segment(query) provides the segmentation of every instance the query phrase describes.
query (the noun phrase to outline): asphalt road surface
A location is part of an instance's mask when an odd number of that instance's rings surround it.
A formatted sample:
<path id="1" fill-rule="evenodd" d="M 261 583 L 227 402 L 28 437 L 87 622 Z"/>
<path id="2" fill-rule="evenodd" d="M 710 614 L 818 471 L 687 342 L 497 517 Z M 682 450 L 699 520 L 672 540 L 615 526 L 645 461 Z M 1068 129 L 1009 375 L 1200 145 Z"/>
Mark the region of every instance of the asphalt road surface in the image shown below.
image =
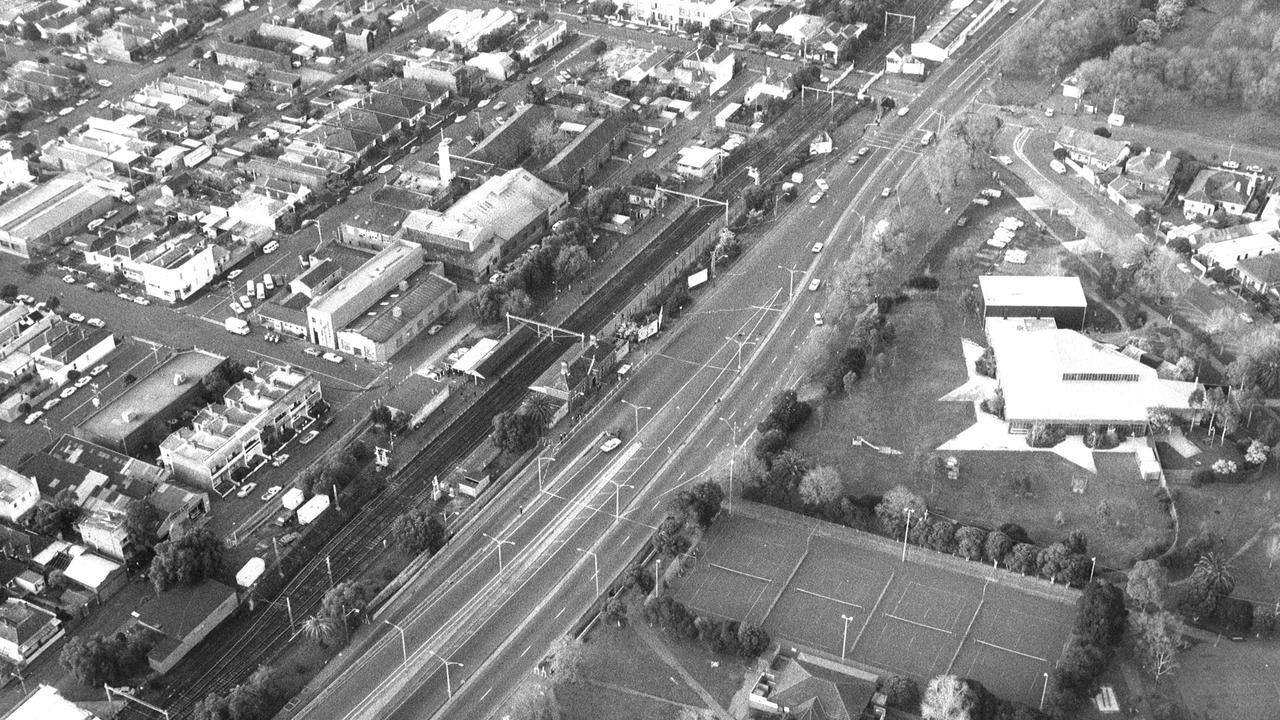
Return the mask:
<path id="1" fill-rule="evenodd" d="M 929 109 L 948 117 L 972 99 L 994 57 L 991 44 L 1018 19 L 1000 16 L 922 88 L 907 118 L 892 118 L 868 140 L 873 150 L 858 166 L 830 165 L 832 194 L 817 206 L 799 205 L 730 268 L 661 342 L 642 351 L 629 379 L 582 424 L 586 429 L 554 451 L 557 460 L 544 464 L 543 491 L 533 466 L 487 506 L 424 571 L 378 613 L 370 628 L 347 653 L 348 665 L 332 665 L 305 694 L 294 716 L 322 718 L 488 717 L 596 596 L 595 577 L 605 583 L 632 558 L 664 515 L 663 506 L 674 492 L 706 475 L 718 450 L 743 442 L 771 395 L 795 384 L 799 374 L 796 353 L 822 304 L 822 291 L 802 290 L 810 277 L 822 277 L 851 250 L 845 241 L 879 202 L 880 188 L 895 185 L 918 156 L 918 135 L 939 121 Z M 611 455 L 598 452 L 598 431 L 633 426 L 636 412 L 620 398 L 641 406 L 639 431 Z M 790 296 L 790 274 L 778 266 L 803 268 L 805 276 Z M 747 339 L 739 372 L 736 333 Z M 818 239 L 826 243 L 821 253 L 809 251 Z M 444 660 L 454 663 L 446 680 Z"/>

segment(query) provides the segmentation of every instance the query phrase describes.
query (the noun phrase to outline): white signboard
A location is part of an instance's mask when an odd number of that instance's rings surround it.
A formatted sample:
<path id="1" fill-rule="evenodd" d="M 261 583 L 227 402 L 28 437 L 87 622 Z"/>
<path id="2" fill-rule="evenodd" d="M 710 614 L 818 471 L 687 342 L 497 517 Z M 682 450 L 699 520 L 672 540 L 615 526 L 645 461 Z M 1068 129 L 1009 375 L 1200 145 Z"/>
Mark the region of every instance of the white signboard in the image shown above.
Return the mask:
<path id="1" fill-rule="evenodd" d="M 657 334 L 659 330 L 660 323 L 657 319 L 639 328 L 636 335 L 637 340 L 642 341 L 647 339 Z"/>
<path id="2" fill-rule="evenodd" d="M 708 281 L 709 275 L 708 269 L 703 269 L 689 276 L 687 280 L 688 286 L 691 289 L 696 287 Z"/>

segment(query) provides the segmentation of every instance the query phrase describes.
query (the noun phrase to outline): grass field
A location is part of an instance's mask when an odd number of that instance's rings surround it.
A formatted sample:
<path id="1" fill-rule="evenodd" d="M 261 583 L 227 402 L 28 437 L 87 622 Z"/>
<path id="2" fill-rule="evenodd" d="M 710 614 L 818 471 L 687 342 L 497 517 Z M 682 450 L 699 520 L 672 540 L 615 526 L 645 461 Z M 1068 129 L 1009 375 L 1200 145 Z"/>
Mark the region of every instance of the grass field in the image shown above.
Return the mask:
<path id="1" fill-rule="evenodd" d="M 1038 701 L 1043 675 L 1060 656 L 1074 612 L 1072 593 L 913 547 L 903 564 L 894 542 L 746 502 L 734 516 L 720 519 L 704 539 L 696 568 L 676 590 L 678 597 L 701 614 L 733 618 L 743 603 L 716 583 L 730 574 L 753 578 L 755 602 L 747 619 L 760 622 L 776 639 L 852 661 L 872 670 L 911 676 L 923 682 L 939 674 L 958 672 L 979 680 L 1002 697 L 1029 703 Z M 739 541 L 743 536 L 761 539 L 753 544 Z"/>

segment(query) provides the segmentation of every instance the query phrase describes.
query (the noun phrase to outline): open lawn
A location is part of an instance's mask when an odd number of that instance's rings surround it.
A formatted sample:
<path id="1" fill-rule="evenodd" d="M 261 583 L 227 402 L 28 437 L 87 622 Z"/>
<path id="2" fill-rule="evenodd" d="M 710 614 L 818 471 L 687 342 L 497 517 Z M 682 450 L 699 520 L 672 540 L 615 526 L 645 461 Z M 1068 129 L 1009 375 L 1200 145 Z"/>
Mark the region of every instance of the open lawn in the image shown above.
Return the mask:
<path id="1" fill-rule="evenodd" d="M 1276 555 L 1275 567 L 1269 555 L 1273 543 L 1280 543 L 1280 489 L 1273 482 L 1264 480 L 1235 484 L 1217 484 L 1194 487 L 1187 485 L 1176 486 L 1180 496 L 1178 502 L 1183 538 L 1188 539 L 1203 531 L 1222 537 L 1221 552 L 1231 558 L 1236 586 L 1233 596 L 1260 602 L 1273 602 L 1277 596 L 1276 588 L 1280 585 L 1280 554 Z"/>
<path id="2" fill-rule="evenodd" d="M 1059 659 L 1074 613 L 1075 591 L 918 548 L 909 548 L 907 561 L 902 563 L 896 542 L 753 503 L 743 503 L 731 517 L 721 518 L 704 538 L 698 562 L 688 579 L 676 588 L 677 597 L 701 614 L 726 618 L 739 605 L 716 584 L 726 572 L 754 577 L 767 603 L 755 609 L 752 621 L 758 620 L 777 640 L 837 658 L 843 657 L 872 672 L 888 672 L 923 680 L 953 672 L 979 680 L 1001 697 L 1034 704 L 1040 695 L 1042 674 Z M 745 550 L 737 540 L 746 535 L 764 540 Z"/>

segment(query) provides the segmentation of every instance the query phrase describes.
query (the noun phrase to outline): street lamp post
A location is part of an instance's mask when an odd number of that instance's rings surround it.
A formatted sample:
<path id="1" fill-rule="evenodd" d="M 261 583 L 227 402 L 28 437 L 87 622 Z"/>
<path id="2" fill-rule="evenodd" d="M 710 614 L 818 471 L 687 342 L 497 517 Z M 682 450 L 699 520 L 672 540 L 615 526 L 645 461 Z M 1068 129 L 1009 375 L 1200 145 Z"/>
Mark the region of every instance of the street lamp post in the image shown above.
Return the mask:
<path id="1" fill-rule="evenodd" d="M 726 336 L 725 339 L 731 342 L 736 343 L 737 347 L 736 355 L 737 365 L 737 372 L 741 373 L 742 367 L 742 351 L 745 346 L 755 344 L 755 341 L 745 340 L 741 338 L 741 332 L 737 336 Z"/>
<path id="2" fill-rule="evenodd" d="M 733 484 L 736 454 L 738 447 L 736 437 L 738 426 L 730 423 L 724 417 L 717 418 L 731 429 L 732 437 L 732 442 L 730 460 L 729 489 L 728 498 L 728 510 L 731 515 L 732 513 Z"/>
<path id="3" fill-rule="evenodd" d="M 844 624 L 841 651 L 841 660 L 844 661 L 846 656 L 847 640 L 847 635 L 849 624 L 854 618 L 847 615 L 841 614 Z"/>
<path id="4" fill-rule="evenodd" d="M 1089 583 L 1093 581 L 1096 568 L 1096 562 L 1097 558 L 1092 556 L 1091 561 L 1091 568 L 1090 572 Z"/>
<path id="5" fill-rule="evenodd" d="M 911 517 L 913 513 L 913 508 L 905 508 L 906 518 L 906 526 L 904 530 L 902 554 L 902 562 L 906 561 L 908 537 Z"/>
<path id="6" fill-rule="evenodd" d="M 1039 708 L 1042 712 L 1044 705 L 1047 694 L 1047 686 L 1049 678 L 1049 673 L 1044 671 L 1043 676 L 1044 680 L 1041 699 L 1040 700 Z"/>
<path id="7" fill-rule="evenodd" d="M 794 278 L 797 273 L 802 275 L 807 271 L 796 268 L 789 268 L 779 265 L 778 268 L 788 272 L 789 274 L 789 290 L 788 297 L 794 296 Z"/>
<path id="8" fill-rule="evenodd" d="M 635 432 L 638 433 L 639 427 L 639 412 L 643 410 L 649 411 L 653 408 L 646 406 L 641 406 L 622 398 L 621 402 L 633 408 L 634 412 L 635 428 Z"/>
<path id="9" fill-rule="evenodd" d="M 481 534 L 496 544 L 497 550 L 497 555 L 499 563 L 499 570 L 505 569 L 502 557 L 502 545 L 513 545 L 514 541 L 504 540 L 500 540 L 486 533 Z"/>
<path id="10" fill-rule="evenodd" d="M 439 654 L 431 650 L 428 650 L 429 653 L 441 661 L 445 668 L 447 691 L 450 700 L 452 697 L 452 691 L 451 678 L 449 670 L 450 666 L 464 667 L 462 663 L 452 662 L 439 655 Z"/>
<path id="11" fill-rule="evenodd" d="M 615 487 L 615 518 L 620 519 L 620 491 L 622 487 L 631 488 L 635 488 L 632 485 L 611 480 L 606 480 Z"/>
<path id="12" fill-rule="evenodd" d="M 407 653 L 406 631 L 399 625 L 390 621 L 384 619 L 384 623 L 392 627 L 399 632 L 402 651 L 402 667 L 406 667 L 408 658 Z"/>
<path id="13" fill-rule="evenodd" d="M 541 493 L 544 489 L 543 480 L 543 462 L 545 461 L 550 462 L 555 460 L 555 457 L 545 456 L 539 455 L 537 459 L 537 466 L 539 489 Z"/>
<path id="14" fill-rule="evenodd" d="M 596 597 L 600 597 L 600 587 L 598 569 L 598 557 L 595 552 L 576 547 L 577 552 L 591 556 L 593 563 L 593 574 L 595 585 Z"/>

